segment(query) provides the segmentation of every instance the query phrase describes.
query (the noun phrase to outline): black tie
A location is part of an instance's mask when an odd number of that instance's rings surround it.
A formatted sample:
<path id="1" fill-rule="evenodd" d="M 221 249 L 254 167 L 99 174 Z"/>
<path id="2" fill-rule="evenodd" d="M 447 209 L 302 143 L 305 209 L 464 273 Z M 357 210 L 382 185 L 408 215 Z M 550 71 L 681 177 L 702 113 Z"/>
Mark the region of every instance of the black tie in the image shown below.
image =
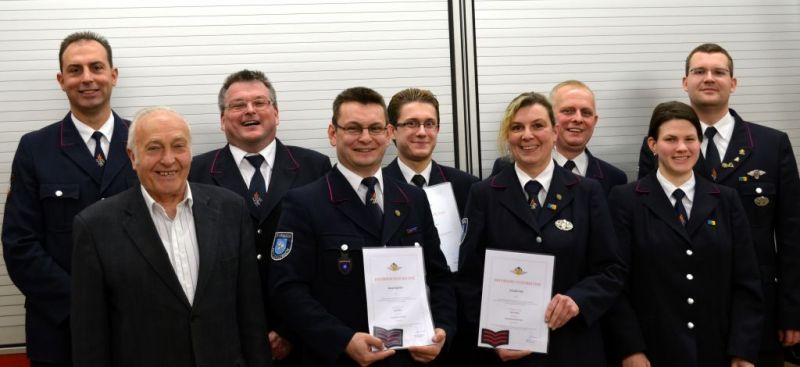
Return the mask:
<path id="1" fill-rule="evenodd" d="M 425 178 L 421 175 L 417 174 L 413 176 L 411 180 L 413 184 L 422 189 L 426 182 Z"/>
<path id="2" fill-rule="evenodd" d="M 527 182 L 524 187 L 525 190 L 528 195 L 528 204 L 531 209 L 536 213 L 538 208 L 540 207 L 540 203 L 538 199 L 538 194 L 542 187 L 542 185 L 537 181 L 532 181 Z"/>
<path id="3" fill-rule="evenodd" d="M 95 131 L 92 135 L 92 137 L 95 141 L 96 144 L 94 153 L 94 157 L 96 162 L 99 167 L 104 167 L 106 160 L 105 156 L 103 152 L 101 141 L 103 135 L 100 131 Z"/>
<path id="4" fill-rule="evenodd" d="M 705 130 L 704 135 L 707 140 L 707 146 L 706 150 L 705 159 L 706 164 L 710 169 L 710 173 L 712 178 L 716 181 L 717 175 L 717 168 L 720 164 L 720 158 L 719 153 L 715 144 L 713 138 L 717 133 L 717 130 L 713 127 L 709 127 Z"/>
<path id="5" fill-rule="evenodd" d="M 362 182 L 367 188 L 365 199 L 365 205 L 367 208 L 370 215 L 379 228 L 382 226 L 383 220 L 383 214 L 379 205 L 376 190 L 375 192 L 375 187 L 378 182 L 376 177 L 371 176 L 363 179 Z"/>
<path id="6" fill-rule="evenodd" d="M 265 199 L 266 195 L 266 185 L 265 180 L 261 172 L 261 166 L 264 161 L 264 157 L 259 154 L 258 155 L 246 156 L 245 159 L 255 168 L 255 172 L 250 181 L 249 190 L 253 204 L 257 207 L 259 207 Z"/>
<path id="7" fill-rule="evenodd" d="M 576 165 L 574 161 L 570 160 L 568 160 L 564 165 L 563 167 L 569 171 L 572 172 L 576 167 Z"/>
<path id="8" fill-rule="evenodd" d="M 672 194 L 672 195 L 676 200 L 674 207 L 679 220 L 681 224 L 685 226 L 688 221 L 688 218 L 686 210 L 682 202 L 682 200 L 685 195 L 684 191 L 680 189 L 676 189 Z"/>

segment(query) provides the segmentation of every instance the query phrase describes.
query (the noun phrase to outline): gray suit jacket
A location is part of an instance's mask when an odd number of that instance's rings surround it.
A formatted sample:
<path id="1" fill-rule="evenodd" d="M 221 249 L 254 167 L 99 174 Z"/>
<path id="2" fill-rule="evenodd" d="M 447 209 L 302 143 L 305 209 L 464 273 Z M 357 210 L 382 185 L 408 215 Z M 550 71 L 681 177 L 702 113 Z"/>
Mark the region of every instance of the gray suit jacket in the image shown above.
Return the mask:
<path id="1" fill-rule="evenodd" d="M 97 203 L 78 214 L 75 219 L 72 285 L 72 327 L 74 364 L 80 366 L 269 366 L 270 361 L 257 266 L 255 260 L 252 223 L 243 199 L 228 190 L 201 184 L 191 184 L 194 216 L 200 261 L 194 303 L 190 304 L 181 287 L 158 235 L 138 185 L 116 196 Z"/>

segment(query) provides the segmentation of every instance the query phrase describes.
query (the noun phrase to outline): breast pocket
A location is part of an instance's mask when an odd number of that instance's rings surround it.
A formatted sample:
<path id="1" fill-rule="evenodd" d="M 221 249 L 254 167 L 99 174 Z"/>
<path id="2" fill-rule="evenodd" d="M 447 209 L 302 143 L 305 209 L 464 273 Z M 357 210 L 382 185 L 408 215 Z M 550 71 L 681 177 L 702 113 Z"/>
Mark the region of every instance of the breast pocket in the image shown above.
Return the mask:
<path id="1" fill-rule="evenodd" d="M 80 186 L 77 184 L 41 184 L 39 194 L 45 222 L 45 227 L 47 231 L 56 232 L 67 232 L 71 231 L 73 218 L 80 210 L 79 204 L 80 194 Z"/>
<path id="2" fill-rule="evenodd" d="M 365 243 L 363 238 L 350 236 L 334 235 L 323 236 L 323 244 L 319 258 L 318 268 L 325 283 L 335 285 L 346 286 L 355 282 L 361 282 L 363 285 L 363 261 L 362 248 L 370 245 Z M 377 246 L 377 244 L 372 244 L 372 246 Z"/>
<path id="3" fill-rule="evenodd" d="M 776 188 L 774 184 L 770 182 L 749 182 L 745 183 L 741 183 L 738 187 L 739 194 L 742 200 L 742 203 L 747 212 L 750 225 L 754 227 L 768 226 L 772 223 L 774 210 L 776 201 Z"/>

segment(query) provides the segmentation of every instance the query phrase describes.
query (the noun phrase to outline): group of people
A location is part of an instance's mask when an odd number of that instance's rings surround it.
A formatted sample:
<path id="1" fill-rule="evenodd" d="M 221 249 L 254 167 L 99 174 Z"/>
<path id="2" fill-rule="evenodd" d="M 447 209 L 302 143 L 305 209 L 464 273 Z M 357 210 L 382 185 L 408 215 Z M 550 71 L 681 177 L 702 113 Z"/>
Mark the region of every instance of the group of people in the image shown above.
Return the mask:
<path id="1" fill-rule="evenodd" d="M 593 91 L 577 80 L 556 84 L 548 97 L 534 92 L 520 93 L 506 108 L 497 138 L 501 157 L 486 180 L 433 161 L 440 121 L 438 100 L 430 91 L 410 87 L 395 94 L 386 105 L 382 95 L 366 87 L 347 88 L 335 97 L 326 136 L 336 152 L 336 165 L 317 151 L 283 144 L 277 137 L 279 110 L 275 87 L 261 71 L 241 70 L 228 76 L 219 92 L 220 125 L 228 143 L 224 147 L 192 157 L 190 126 L 183 116 L 167 107 L 144 108 L 130 122 L 113 113 L 110 100 L 117 77 L 108 40 L 91 31 L 70 34 L 61 44 L 57 79 L 70 104 L 70 112 L 61 121 L 22 136 L 13 163 L 2 233 L 3 251 L 9 275 L 25 296 L 27 352 L 33 366 L 406 366 L 425 364 L 447 366 L 783 366 L 783 348 L 800 344 L 800 179 L 788 135 L 744 120 L 727 105 L 736 87 L 732 57 L 715 43 L 698 46 L 688 55 L 683 85 L 691 104 L 664 102 L 655 107 L 642 148 L 638 181 L 628 183 L 625 173 L 591 154 L 586 147 L 598 122 Z M 489 248 L 555 256 L 552 297 L 541 320 L 550 330 L 548 353 L 477 347 L 485 250 Z M 363 248 L 419 245 L 422 249 L 434 335 L 429 345 L 390 350 L 368 330 Z M 464 229 L 456 273 L 448 267 L 425 189 L 449 182 Z M 381 167 L 386 150 L 393 142 L 399 155 L 387 167 Z"/>

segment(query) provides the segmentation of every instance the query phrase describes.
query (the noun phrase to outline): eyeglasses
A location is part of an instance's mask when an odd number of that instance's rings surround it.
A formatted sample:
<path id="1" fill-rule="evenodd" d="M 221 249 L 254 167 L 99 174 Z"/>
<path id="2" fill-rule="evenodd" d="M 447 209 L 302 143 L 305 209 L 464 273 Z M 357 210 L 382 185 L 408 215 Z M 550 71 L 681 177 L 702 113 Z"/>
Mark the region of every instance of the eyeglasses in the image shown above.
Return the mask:
<path id="1" fill-rule="evenodd" d="M 399 128 L 409 128 L 414 130 L 419 129 L 420 126 L 423 126 L 425 130 L 429 130 L 434 129 L 438 126 L 436 122 L 431 120 L 427 120 L 423 122 L 416 120 L 406 120 L 408 121 L 398 123 L 395 125 Z"/>
<path id="2" fill-rule="evenodd" d="M 259 98 L 251 101 L 241 100 L 235 100 L 230 103 L 226 107 L 226 109 L 236 112 L 242 112 L 248 109 L 248 105 L 252 105 L 253 109 L 258 111 L 264 110 L 273 105 L 272 100 Z"/>
<path id="3" fill-rule="evenodd" d="M 370 135 L 375 136 L 380 136 L 386 132 L 386 126 L 376 125 L 371 125 L 367 127 L 362 127 L 358 125 L 354 124 L 349 125 L 342 127 L 337 124 L 333 124 L 337 129 L 341 129 L 347 135 L 354 136 L 358 136 L 362 134 L 364 130 L 367 130 Z"/>
<path id="4" fill-rule="evenodd" d="M 728 69 L 720 68 L 707 69 L 705 68 L 693 68 L 689 70 L 689 74 L 693 76 L 704 76 L 710 71 L 714 78 L 722 78 L 726 77 L 730 75 L 730 71 Z"/>

